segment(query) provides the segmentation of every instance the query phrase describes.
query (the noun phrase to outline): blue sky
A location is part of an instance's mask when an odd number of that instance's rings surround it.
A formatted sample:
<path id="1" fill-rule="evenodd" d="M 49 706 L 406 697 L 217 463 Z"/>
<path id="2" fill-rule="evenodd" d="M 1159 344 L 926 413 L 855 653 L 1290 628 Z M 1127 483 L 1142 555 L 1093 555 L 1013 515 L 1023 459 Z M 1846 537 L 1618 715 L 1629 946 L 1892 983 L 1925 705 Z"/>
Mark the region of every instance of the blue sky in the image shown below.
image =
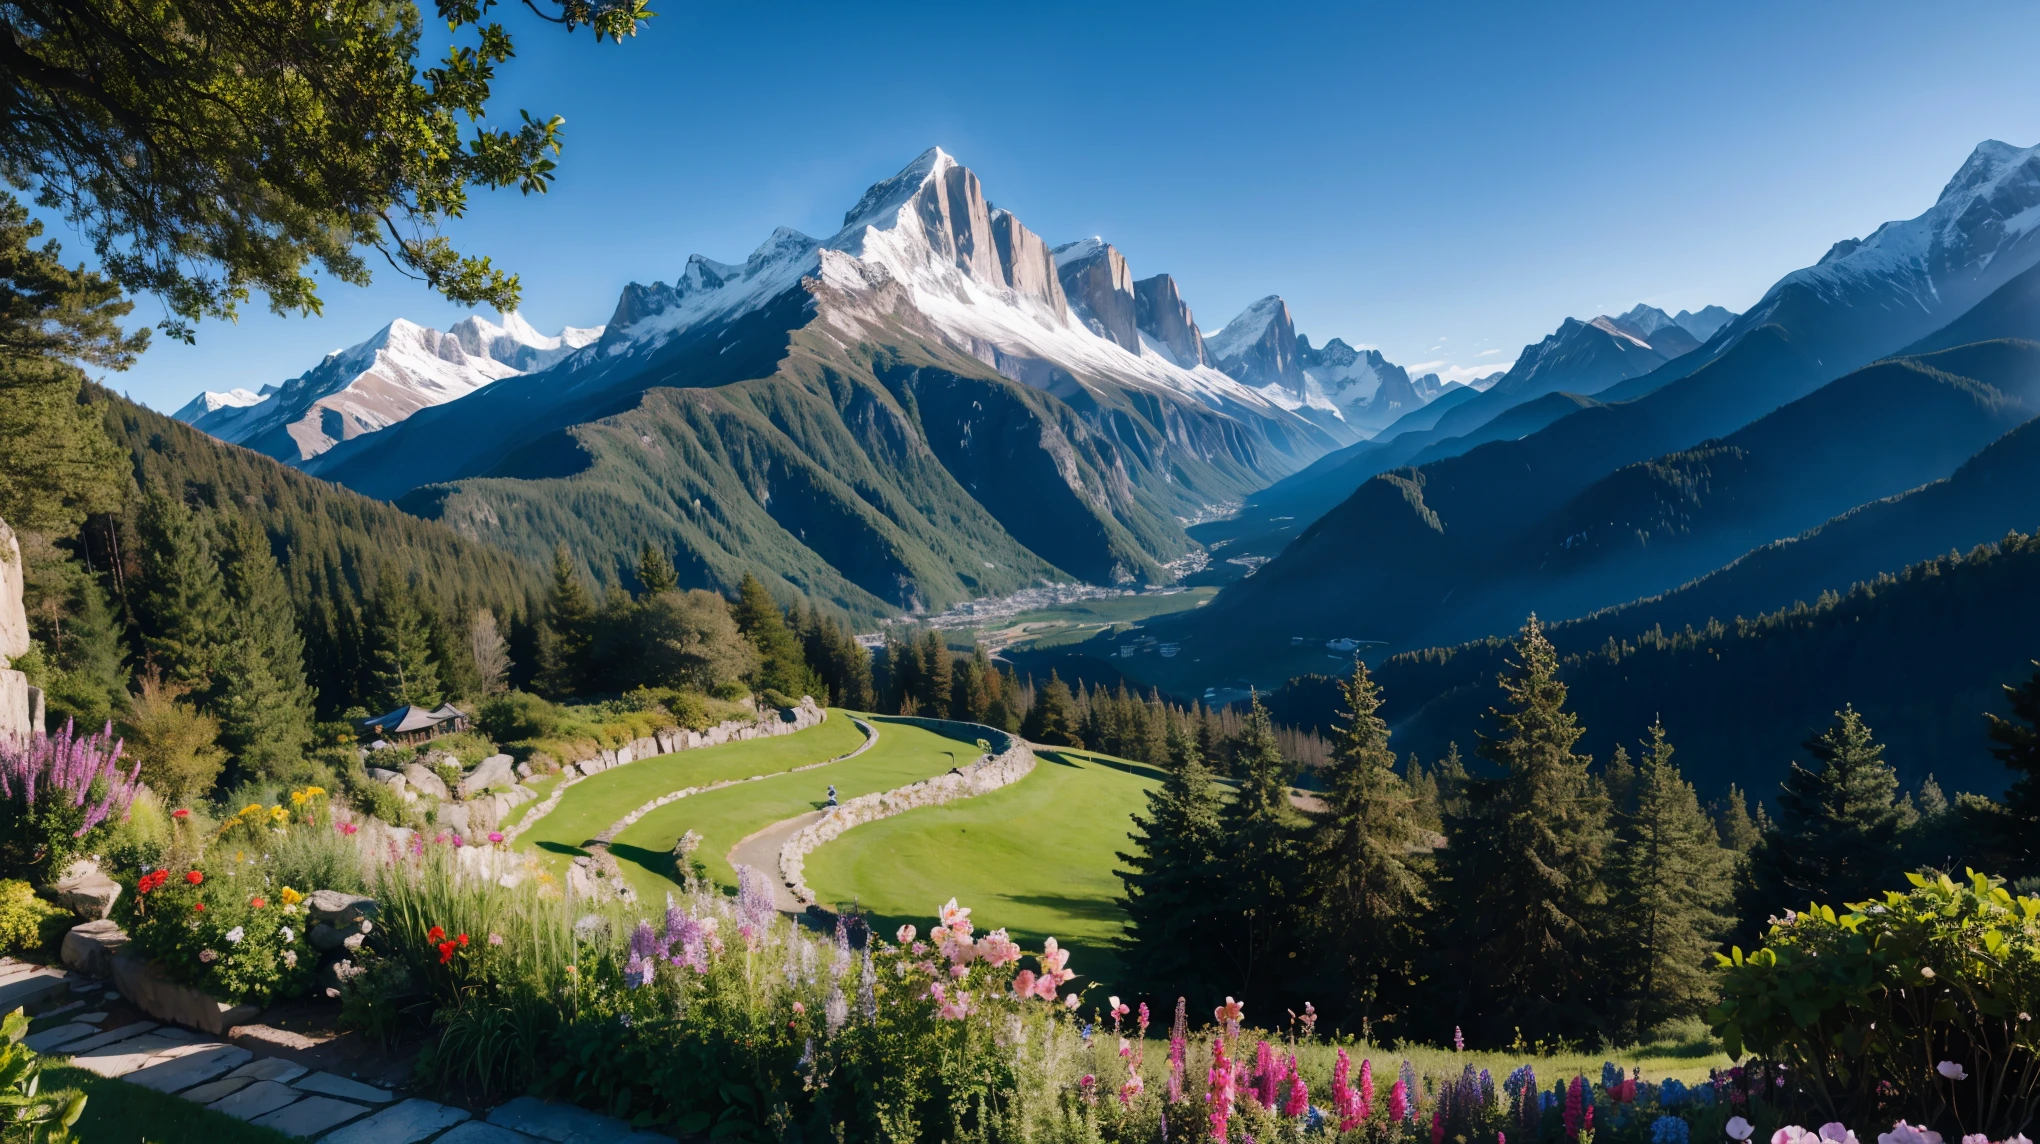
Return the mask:
<path id="1" fill-rule="evenodd" d="M 568 143 L 553 194 L 483 196 L 448 233 L 524 275 L 526 317 L 543 330 L 604 322 L 626 281 L 671 280 L 693 251 L 735 262 L 782 224 L 826 236 L 863 189 L 937 143 L 979 173 L 990 197 L 1054 243 L 1098 233 L 1122 249 L 1137 276 L 1173 272 L 1207 332 L 1266 293 L 1286 297 L 1304 334 L 1378 346 L 1393 362 L 1466 372 L 1506 362 L 1569 315 L 1616 312 L 1642 300 L 1667 308 L 1750 305 L 1774 279 L 1885 220 L 1919 214 L 1978 141 L 2040 142 L 2040 5 L 1837 3 L 1551 5 L 707 4 L 655 0 L 661 15 L 622 47 L 561 34 L 510 5 L 501 12 L 520 42 L 494 110 L 564 114 Z M 370 289 L 328 286 L 323 318 L 271 317 L 258 301 L 238 324 L 205 323 L 195 348 L 162 343 L 113 385 L 164 411 L 199 391 L 282 381 L 399 315 L 443 327 L 464 314 L 386 269 Z M 161 309 L 144 298 L 136 316 L 153 321 Z"/>

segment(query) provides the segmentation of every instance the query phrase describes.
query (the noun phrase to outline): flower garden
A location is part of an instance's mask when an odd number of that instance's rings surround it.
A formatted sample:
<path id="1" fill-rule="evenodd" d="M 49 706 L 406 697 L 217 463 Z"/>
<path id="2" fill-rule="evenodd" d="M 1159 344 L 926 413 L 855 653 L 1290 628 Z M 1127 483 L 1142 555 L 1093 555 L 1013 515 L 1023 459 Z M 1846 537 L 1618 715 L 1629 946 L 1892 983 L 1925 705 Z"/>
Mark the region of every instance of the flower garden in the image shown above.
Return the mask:
<path id="1" fill-rule="evenodd" d="M 65 732 L 0 755 L 6 853 L 30 868 L 97 853 L 121 881 L 111 914 L 128 938 L 124 957 L 146 959 L 182 987 L 241 1006 L 324 997 L 338 1027 L 383 1044 L 414 1046 L 417 1090 L 478 1109 L 523 1093 L 578 1104 L 667 1136 L 768 1141 L 1316 1141 L 1382 1144 L 1660 1144 L 1769 1140 L 1774 1144 L 2017 1144 L 2040 1103 L 2040 1063 L 2030 1014 L 2040 1007 L 2040 899 L 2016 896 L 1987 877 L 1926 879 L 1850 910 L 1819 907 L 1779 919 L 1762 949 L 1721 959 L 1722 998 L 1693 1053 L 1616 1050 L 1604 1064 L 1579 1051 L 1500 1054 L 1379 1042 L 1321 1026 L 1314 1006 L 1263 1014 L 1233 1000 L 1196 1013 L 1180 998 L 1121 996 L 1056 937 L 982 917 L 954 898 L 918 914 L 897 905 L 881 928 L 856 915 L 782 914 L 763 871 L 737 866 L 734 894 L 698 866 L 653 894 L 575 891 L 547 851 L 391 824 L 314 785 L 228 810 L 164 806 L 122 766 L 118 743 Z M 1023 786 L 918 813 L 934 823 L 1015 816 Z M 760 818 L 786 809 L 769 780 L 741 784 Z M 860 755 L 885 783 L 926 770 Z M 868 829 L 861 852 L 899 826 L 905 817 Z M 44 1099 L 36 1115 L 57 1121 L 74 1110 Z M 631 799 L 651 789 L 645 769 L 631 774 Z M 776 765 L 795 759 L 784 739 L 771 744 Z M 1147 779 L 1112 770 L 1137 791 Z"/>

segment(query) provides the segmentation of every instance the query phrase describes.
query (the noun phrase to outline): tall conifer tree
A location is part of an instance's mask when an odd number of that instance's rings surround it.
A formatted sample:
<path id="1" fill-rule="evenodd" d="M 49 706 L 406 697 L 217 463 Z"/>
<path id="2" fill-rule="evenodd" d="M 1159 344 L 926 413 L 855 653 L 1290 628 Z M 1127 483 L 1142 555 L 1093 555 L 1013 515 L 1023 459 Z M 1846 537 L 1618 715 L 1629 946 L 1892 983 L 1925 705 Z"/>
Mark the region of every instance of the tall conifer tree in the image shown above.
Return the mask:
<path id="1" fill-rule="evenodd" d="M 820 689 L 810 675 L 802 647 L 786 624 L 784 614 L 759 580 L 747 571 L 740 585 L 739 598 L 732 610 L 737 626 L 758 652 L 759 666 L 754 677 L 754 686 L 760 690 L 776 690 L 793 699 Z"/>
<path id="2" fill-rule="evenodd" d="M 1590 760 L 1572 751 L 1583 732 L 1566 706 L 1566 686 L 1557 679 L 1557 655 L 1533 615 L 1521 629 L 1510 668 L 1499 677 L 1505 706 L 1489 710 L 1496 734 L 1483 736 L 1479 753 L 1502 770 L 1500 778 L 1468 781 L 1471 809 L 1450 843 L 1470 977 L 1485 987 L 1484 1036 L 1498 1039 L 1515 1025 L 1579 1037 L 1605 1028 L 1605 1015 L 1591 1004 L 1605 993 L 1595 975 L 1595 939 L 1605 896 L 1601 873 L 1609 837 L 1607 798 L 1588 771 Z"/>
<path id="3" fill-rule="evenodd" d="M 548 591 L 538 641 L 538 669 L 533 685 L 541 693 L 556 698 L 580 694 L 589 686 L 591 671 L 590 654 L 594 633 L 594 608 L 588 590 L 564 545 L 554 548 L 551 584 Z"/>
<path id="4" fill-rule="evenodd" d="M 1631 985 L 1624 1013 L 1627 1034 L 1634 1039 L 1666 1019 L 1698 1015 L 1715 993 L 1707 958 L 1732 923 L 1732 875 L 1736 856 L 1720 844 L 1715 828 L 1672 758 L 1673 749 L 1661 724 L 1652 725 L 1635 773 L 1632 796 L 1619 820 L 1608 873 L 1612 891 L 1610 980 Z"/>
<path id="5" fill-rule="evenodd" d="M 1428 852 L 1411 791 L 1394 769 L 1395 755 L 1389 748 L 1389 729 L 1378 713 L 1381 698 L 1365 664 L 1356 660 L 1352 676 L 1341 685 L 1344 705 L 1330 764 L 1323 769 L 1325 810 L 1316 816 L 1309 850 L 1311 906 L 1321 934 L 1327 980 L 1343 991 L 1351 1013 L 1367 1014 L 1380 994 L 1383 976 L 1413 952 L 1416 916 L 1428 905 L 1425 874 L 1416 855 Z"/>
<path id="6" fill-rule="evenodd" d="M 305 677 L 304 646 L 284 579 L 261 527 L 247 515 L 227 510 L 215 519 L 226 592 L 230 604 L 229 643 L 212 709 L 221 723 L 220 743 L 247 774 L 285 780 L 299 764 L 311 739 L 315 699 Z"/>
<path id="7" fill-rule="evenodd" d="M 230 637 L 231 618 L 219 561 L 200 519 L 179 500 L 159 492 L 150 492 L 142 504 L 138 521 L 145 575 L 138 609 L 147 657 L 174 687 L 184 689 L 200 700 L 212 696 Z"/>
<path id="8" fill-rule="evenodd" d="M 646 542 L 642 547 L 636 567 L 636 572 L 643 595 L 650 596 L 678 588 L 678 574 L 672 562 L 665 552 Z"/>
<path id="9" fill-rule="evenodd" d="M 1779 817 L 1753 859 L 1754 900 L 1745 910 L 1745 922 L 1754 927 L 1768 916 L 1815 903 L 1837 906 L 1864 900 L 1896 885 L 1901 872 L 1896 856 L 1901 833 L 1912 824 L 1908 807 L 1899 803 L 1897 772 L 1882 758 L 1884 749 L 1853 707 L 1845 707 L 1826 730 L 1803 745 L 1815 762 L 1811 768 L 1794 763 L 1778 795 Z"/>
<path id="10" fill-rule="evenodd" d="M 1170 739 L 1170 762 L 1164 783 L 1147 793 L 1147 813 L 1133 815 L 1133 852 L 1115 855 L 1126 868 L 1115 872 L 1126 888 L 1122 905 L 1129 919 L 1124 941 L 1130 971 L 1143 987 L 1159 995 L 1191 995 L 1216 999 L 1225 983 L 1212 973 L 1208 955 L 1220 924 L 1216 909 L 1220 895 L 1221 795 L 1193 737 L 1180 728 Z"/>
<path id="11" fill-rule="evenodd" d="M 1240 789 L 1221 812 L 1221 860 L 1226 868 L 1223 902 L 1224 921 L 1215 947 L 1239 996 L 1272 1004 L 1279 977 L 1291 970 L 1284 955 L 1295 951 L 1297 912 L 1304 876 L 1300 822 L 1288 799 L 1292 767 L 1281 750 L 1265 707 L 1256 692 L 1231 749 Z"/>
<path id="12" fill-rule="evenodd" d="M 399 576 L 386 570 L 379 580 L 369 616 L 369 693 L 374 697 L 376 710 L 385 711 L 406 705 L 430 708 L 438 706 L 444 699 L 439 665 L 431 654 L 432 634 L 408 587 Z"/>

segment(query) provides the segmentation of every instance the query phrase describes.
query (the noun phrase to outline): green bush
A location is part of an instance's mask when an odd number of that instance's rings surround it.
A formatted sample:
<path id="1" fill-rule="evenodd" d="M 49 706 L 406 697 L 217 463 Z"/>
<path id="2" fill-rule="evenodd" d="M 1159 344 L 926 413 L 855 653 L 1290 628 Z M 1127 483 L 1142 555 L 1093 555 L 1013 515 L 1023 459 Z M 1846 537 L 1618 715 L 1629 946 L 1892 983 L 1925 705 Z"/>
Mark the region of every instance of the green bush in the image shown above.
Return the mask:
<path id="1" fill-rule="evenodd" d="M 406 825 L 409 815 L 409 809 L 401 793 L 392 785 L 364 778 L 360 782 L 350 787 L 347 796 L 350 805 L 357 811 L 393 826 Z"/>
<path id="2" fill-rule="evenodd" d="M 1781 1095 L 1799 1111 L 1836 1121 L 1873 1122 L 1900 1115 L 1916 1122 L 1956 1122 L 1999 1140 L 2023 1128 L 2040 1108 L 2040 1051 L 2030 1014 L 2040 1011 L 2040 898 L 2013 896 L 1998 879 L 1970 872 L 1968 882 L 1909 874 L 1914 889 L 1836 911 L 1824 905 L 1774 920 L 1764 947 L 1746 956 L 1739 948 L 1721 959 L 1723 1000 L 1708 1016 L 1731 1057 L 1751 1052 L 1782 1065 L 1793 1082 Z M 1950 1079 L 1936 1068 L 1945 1062 L 1958 1077 Z"/>
<path id="3" fill-rule="evenodd" d="M 797 701 L 772 688 L 767 688 L 758 693 L 759 702 L 768 707 L 783 710 L 797 706 Z"/>
<path id="4" fill-rule="evenodd" d="M 540 739 L 555 736 L 560 730 L 562 719 L 561 710 L 542 698 L 519 691 L 512 691 L 491 698 L 482 704 L 476 715 L 475 723 L 484 733 L 497 742 Z"/>
<path id="5" fill-rule="evenodd" d="M 367 878 L 360 849 L 352 838 L 328 825 L 294 827 L 276 838 L 265 857 L 269 885 L 291 887 L 307 893 L 316 889 L 332 889 L 358 893 L 366 890 Z"/>
<path id="6" fill-rule="evenodd" d="M 486 735 L 472 731 L 444 735 L 432 740 L 426 746 L 432 752 L 449 754 L 460 760 L 465 767 L 472 768 L 488 757 L 497 753 L 496 744 Z"/>
<path id="7" fill-rule="evenodd" d="M 417 759 L 417 749 L 409 746 L 389 746 L 369 751 L 362 766 L 394 771 L 399 771 Z"/>
<path id="8" fill-rule="evenodd" d="M 47 949 L 78 920 L 72 913 L 38 897 L 28 882 L 10 879 L 0 882 L 0 953 L 8 954 Z"/>
<path id="9" fill-rule="evenodd" d="M 224 1001 L 262 1004 L 305 991 L 319 956 L 305 938 L 310 921 L 301 904 L 302 889 L 275 882 L 259 858 L 223 852 L 224 846 L 193 867 L 159 871 L 127 886 L 116 904 L 116 916 L 130 937 L 132 948 L 174 977 Z"/>
<path id="10" fill-rule="evenodd" d="M 164 863 L 171 849 L 172 839 L 171 820 L 161 801 L 151 792 L 145 790 L 137 796 L 126 815 L 116 823 L 99 850 L 102 868 L 111 877 L 126 879 L 135 877 Z"/>

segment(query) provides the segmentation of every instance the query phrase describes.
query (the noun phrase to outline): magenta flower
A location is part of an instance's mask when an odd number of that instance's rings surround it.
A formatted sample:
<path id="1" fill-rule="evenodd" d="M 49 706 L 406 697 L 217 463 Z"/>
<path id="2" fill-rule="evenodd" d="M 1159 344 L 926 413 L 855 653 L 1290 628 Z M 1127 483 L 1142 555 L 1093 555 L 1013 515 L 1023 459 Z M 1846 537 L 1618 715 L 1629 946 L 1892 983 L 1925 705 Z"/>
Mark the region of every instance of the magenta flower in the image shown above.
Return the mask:
<path id="1" fill-rule="evenodd" d="M 1283 1107 L 1284 1115 L 1292 1118 L 1305 1116 L 1309 1111 L 1309 1094 L 1306 1084 L 1295 1067 L 1296 1063 L 1293 1056 L 1288 1063 L 1288 1090 Z"/>
<path id="2" fill-rule="evenodd" d="M 1221 1144 L 1227 1144 L 1229 1126 L 1233 1111 L 1235 1078 L 1232 1064 L 1226 1056 L 1224 1042 L 1220 1041 L 1213 1045 L 1213 1063 L 1209 1073 L 1206 1097 L 1211 1138 Z"/>
<path id="3" fill-rule="evenodd" d="M 1402 1122 L 1410 1110 L 1408 1086 L 1399 1077 L 1391 1090 L 1388 1106 L 1389 1119 L 1393 1122 Z"/>

